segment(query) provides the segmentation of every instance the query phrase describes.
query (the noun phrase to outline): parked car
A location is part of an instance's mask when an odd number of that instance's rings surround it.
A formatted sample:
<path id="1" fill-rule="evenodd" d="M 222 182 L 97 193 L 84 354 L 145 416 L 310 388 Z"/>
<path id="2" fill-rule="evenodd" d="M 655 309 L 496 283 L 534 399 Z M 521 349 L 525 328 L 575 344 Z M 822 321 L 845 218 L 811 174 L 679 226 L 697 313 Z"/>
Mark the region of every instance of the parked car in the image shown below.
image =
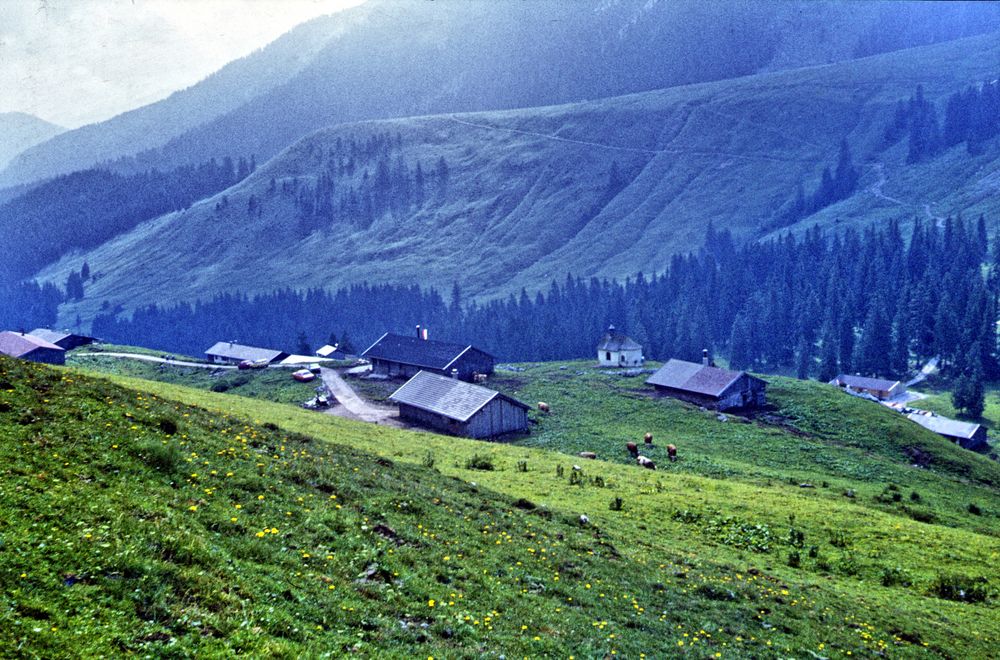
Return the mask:
<path id="1" fill-rule="evenodd" d="M 316 374 L 320 374 L 321 372 L 321 365 L 317 363 L 313 363 L 308 366 L 308 370 L 313 373 Z"/>
<path id="2" fill-rule="evenodd" d="M 244 370 L 254 368 L 254 362 L 251 360 L 244 360 L 239 362 L 237 366 L 238 370 Z"/>
<path id="3" fill-rule="evenodd" d="M 296 380 L 300 382 L 309 382 L 315 379 L 317 376 L 308 369 L 301 369 L 292 373 L 292 377 Z"/>

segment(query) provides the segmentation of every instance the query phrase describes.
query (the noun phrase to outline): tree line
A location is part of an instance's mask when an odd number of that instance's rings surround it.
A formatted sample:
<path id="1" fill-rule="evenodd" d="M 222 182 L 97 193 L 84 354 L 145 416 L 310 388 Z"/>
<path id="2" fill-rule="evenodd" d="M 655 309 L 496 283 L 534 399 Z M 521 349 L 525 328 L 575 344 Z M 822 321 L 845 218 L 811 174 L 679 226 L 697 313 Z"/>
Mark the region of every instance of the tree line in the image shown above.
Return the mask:
<path id="1" fill-rule="evenodd" d="M 568 276 L 531 295 L 526 291 L 490 302 L 466 301 L 457 283 L 448 295 L 415 286 L 361 284 L 336 290 L 282 291 L 257 296 L 223 295 L 209 301 L 140 308 L 127 318 L 108 309 L 94 321 L 94 333 L 107 339 L 198 355 L 216 340 L 230 340 L 289 349 L 349 339 L 360 351 L 386 331 L 409 333 L 417 323 L 430 328 L 434 339 L 474 343 L 504 360 L 531 361 L 590 357 L 602 332 L 612 323 L 644 345 L 647 357 L 698 360 L 704 347 L 727 359 L 733 367 L 829 379 L 840 372 L 900 378 L 922 361 L 938 355 L 945 371 L 988 379 L 1000 378 L 996 341 L 997 296 L 1000 291 L 999 254 L 989 255 L 985 217 L 973 222 L 950 218 L 939 225 L 916 220 L 907 240 L 898 224 L 828 234 L 815 229 L 737 248 L 729 232 L 710 229 L 699 252 L 674 257 L 661 274 L 632 276 L 621 282 Z"/>
<path id="2" fill-rule="evenodd" d="M 133 174 L 123 174 L 107 169 L 89 169 L 58 177 L 34 188 L 0 207 L 0 235 L 4 236 L 5 258 L 0 265 L 0 278 L 21 280 L 70 251 L 95 247 L 145 221 L 166 213 L 187 208 L 193 203 L 238 183 L 257 167 L 252 156 L 248 158 L 212 160 L 196 165 L 185 165 L 166 172 L 154 170 Z"/>

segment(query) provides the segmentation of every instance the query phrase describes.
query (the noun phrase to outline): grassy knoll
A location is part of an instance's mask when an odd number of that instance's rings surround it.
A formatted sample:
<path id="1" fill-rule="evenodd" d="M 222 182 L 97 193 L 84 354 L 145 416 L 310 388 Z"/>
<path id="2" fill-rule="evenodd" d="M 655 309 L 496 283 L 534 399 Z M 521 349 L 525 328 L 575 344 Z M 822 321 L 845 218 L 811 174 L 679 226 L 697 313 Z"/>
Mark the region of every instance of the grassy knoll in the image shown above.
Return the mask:
<path id="1" fill-rule="evenodd" d="M 789 401 L 782 409 L 801 408 L 796 431 L 691 417 L 701 411 L 661 409 L 688 425 L 679 464 L 653 472 L 613 461 L 585 461 L 540 448 L 485 443 L 354 423 L 277 404 L 115 376 L 113 380 L 176 401 L 214 411 L 217 418 L 244 419 L 252 426 L 263 423 L 387 458 L 396 465 L 434 466 L 417 471 L 424 483 L 437 483 L 436 471 L 480 492 L 484 507 L 520 500 L 520 507 L 547 512 L 570 529 L 579 514 L 590 516 L 591 547 L 573 562 L 592 552 L 602 560 L 570 577 L 562 570 L 558 587 L 538 573 L 519 585 L 526 597 L 558 596 L 567 604 L 557 613 L 536 601 L 531 624 L 554 649 L 590 657 L 614 650 L 632 656 L 690 652 L 694 655 L 874 655 L 988 655 L 1000 636 L 992 568 L 1000 556 L 997 525 L 995 467 L 980 457 L 954 456 L 932 436 L 917 437 L 882 412 L 860 413 L 853 433 L 835 434 L 832 424 L 840 402 L 790 384 L 775 387 L 775 398 Z M 716 460 L 734 475 L 706 476 L 689 467 L 699 452 L 737 440 L 736 432 L 758 434 L 751 445 L 761 452 L 756 474 L 732 453 Z M 519 391 L 527 399 L 541 387 L 564 388 L 565 401 L 549 395 L 554 412 L 537 426 L 536 439 L 551 431 L 568 402 L 592 389 L 587 380 L 559 382 L 552 377 L 530 383 L 525 371 Z M 929 468 L 909 468 L 884 432 L 901 432 L 900 440 L 928 443 L 935 460 Z M 562 622 L 571 602 L 583 607 L 591 622 L 562 639 Z M 811 446 L 809 451 L 769 450 L 766 442 L 787 443 L 786 435 Z M 830 455 L 830 461 L 780 462 L 781 454 Z M 895 480 L 855 474 L 868 460 Z M 470 573 L 497 571 L 466 551 Z M 489 649 L 513 649 L 513 638 L 491 635 Z M 980 516 L 961 509 L 973 493 L 979 498 Z M 924 506 L 934 515 L 923 523 L 912 512 Z M 601 413 L 609 426 L 619 417 L 612 407 Z M 697 424 L 704 425 L 704 450 L 696 445 Z M 678 437 L 657 426 L 659 443 Z M 799 488 L 800 479 L 816 477 L 816 488 Z M 537 367 L 575 374 L 570 365 Z M 532 558 L 542 554 L 537 546 L 521 549 Z M 472 470 L 473 463 L 492 465 L 492 470 Z M 624 429 L 615 446 L 635 434 Z M 857 490 L 854 499 L 842 495 L 848 486 Z M 624 609 L 632 619 L 610 618 Z M 648 399 L 621 397 L 631 405 Z M 818 480 L 829 471 L 827 488 Z M 710 423 L 725 431 L 707 431 Z"/>
<path id="2" fill-rule="evenodd" d="M 572 513 L 544 509 L 422 466 L 400 462 L 215 411 L 211 412 L 74 374 L 0 359 L 0 450 L 3 460 L 0 572 L 0 645 L 22 657 L 103 656 L 137 653 L 168 656 L 249 654 L 257 657 L 355 653 L 383 657 L 469 657 L 483 654 L 629 656 L 693 647 L 695 655 L 766 648 L 778 641 L 811 646 L 834 640 L 819 631 L 800 637 L 776 636 L 761 627 L 761 608 L 808 606 L 811 594 L 791 602 L 780 579 L 761 572 L 705 575 L 696 556 L 686 552 L 645 559 L 642 571 L 623 552 L 630 540 L 578 522 Z M 381 428 L 339 425 L 331 440 L 353 441 Z M 156 384 L 218 402 L 255 404 L 251 400 Z M 842 642 L 855 645 L 853 630 L 845 629 Z M 399 434 L 400 442 L 422 437 Z"/>
<path id="3" fill-rule="evenodd" d="M 97 343 L 79 347 L 68 354 L 69 359 L 76 353 L 90 353 L 113 352 L 131 353 L 156 357 L 162 357 L 165 355 L 172 355 L 175 359 L 192 362 L 207 362 L 204 356 L 196 357 L 186 356 L 161 350 L 127 345 L 122 345 L 106 343 Z"/>
<path id="4" fill-rule="evenodd" d="M 654 447 L 641 449 L 664 471 L 707 476 L 767 485 L 778 481 L 797 488 L 804 483 L 815 486 L 815 496 L 837 501 L 853 490 L 857 504 L 918 519 L 980 529 L 984 518 L 968 513 L 969 505 L 995 500 L 1000 482 L 1000 464 L 957 447 L 881 406 L 851 397 L 823 384 L 770 377 L 769 398 L 774 407 L 763 420 L 749 420 L 729 414 L 723 422 L 714 413 L 671 399 L 656 399 L 643 383 L 646 376 L 627 377 L 592 368 L 588 362 L 521 365 L 522 372 L 498 372 L 492 384 L 529 402 L 545 401 L 552 406 L 552 414 L 530 413 L 537 423 L 530 436 L 518 443 L 572 454 L 594 450 L 602 459 L 629 464 L 633 461 L 625 449 L 626 441 L 641 443 L 646 431 L 654 434 Z M 665 447 L 669 442 L 678 446 L 681 460 L 675 464 L 667 463 Z M 993 518 L 987 523 L 992 531 L 1000 530 L 1000 520 Z M 897 497 L 889 485 L 907 490 Z"/>
<path id="5" fill-rule="evenodd" d="M 213 370 L 197 367 L 188 367 L 166 363 L 155 363 L 112 357 L 77 357 L 71 352 L 67 357 L 67 365 L 89 372 L 121 375 L 184 385 L 191 387 L 255 398 L 261 398 L 282 403 L 299 404 L 315 396 L 315 387 L 319 382 L 301 383 L 291 378 L 292 369 L 285 368 L 240 370 Z M 123 352 L 137 353 L 130 347 L 121 347 Z"/>

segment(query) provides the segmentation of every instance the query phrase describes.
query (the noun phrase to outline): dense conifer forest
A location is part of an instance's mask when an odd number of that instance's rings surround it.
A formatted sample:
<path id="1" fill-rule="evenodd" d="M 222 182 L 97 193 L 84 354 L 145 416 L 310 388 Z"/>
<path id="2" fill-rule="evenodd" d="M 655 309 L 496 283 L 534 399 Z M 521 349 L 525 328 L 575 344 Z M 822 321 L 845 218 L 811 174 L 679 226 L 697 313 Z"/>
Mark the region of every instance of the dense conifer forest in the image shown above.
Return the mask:
<path id="1" fill-rule="evenodd" d="M 544 290 L 487 302 L 464 301 L 458 284 L 448 293 L 411 287 L 358 285 L 333 292 L 284 290 L 253 298 L 230 294 L 205 302 L 162 308 L 151 305 L 124 319 L 109 309 L 94 322 L 94 333 L 107 340 L 198 354 L 214 341 L 229 339 L 301 351 L 329 342 L 342 342 L 359 352 L 386 331 L 409 332 L 417 323 L 429 327 L 435 339 L 473 342 L 504 360 L 551 360 L 591 356 L 600 334 L 612 323 L 643 344 L 648 358 L 699 358 L 703 347 L 728 358 L 733 367 L 788 372 L 827 379 L 839 371 L 901 377 L 919 362 L 936 355 L 952 373 L 991 379 L 998 378 L 995 321 L 1000 279 L 997 254 L 989 256 L 986 219 L 973 223 L 951 218 L 937 225 L 916 221 L 908 238 L 895 223 L 879 229 L 826 234 L 816 230 L 737 248 L 728 232 L 710 228 L 701 251 L 674 258 L 661 274 L 633 276 L 622 283 L 568 276 Z"/>

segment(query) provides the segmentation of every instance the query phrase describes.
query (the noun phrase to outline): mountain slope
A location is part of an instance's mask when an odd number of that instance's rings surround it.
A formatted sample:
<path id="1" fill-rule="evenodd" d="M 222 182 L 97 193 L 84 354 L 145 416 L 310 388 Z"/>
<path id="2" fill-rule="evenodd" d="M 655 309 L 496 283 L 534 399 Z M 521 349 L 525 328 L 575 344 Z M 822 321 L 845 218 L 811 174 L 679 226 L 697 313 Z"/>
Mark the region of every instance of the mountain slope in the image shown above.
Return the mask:
<path id="1" fill-rule="evenodd" d="M 615 277 L 663 269 L 673 255 L 700 244 L 709 220 L 743 238 L 758 236 L 790 201 L 800 181 L 812 188 L 824 166 L 834 166 L 840 141 L 847 138 L 858 158 L 883 158 L 881 173 L 904 187 L 892 193 L 919 203 L 950 199 L 953 211 L 995 211 L 997 203 L 980 179 L 1000 154 L 995 144 L 972 158 L 958 148 L 927 164 L 909 166 L 899 149 L 880 152 L 883 130 L 896 103 L 921 83 L 934 101 L 989 76 L 1000 55 L 1000 36 L 992 35 L 833 65 L 676 88 L 579 104 L 496 113 L 441 116 L 342 125 L 319 132 L 293 145 L 234 188 L 181 212 L 164 216 L 85 254 L 66 257 L 39 277 L 60 283 L 85 260 L 100 276 L 81 303 L 66 308 L 67 318 L 92 318 L 103 301 L 130 307 L 148 302 L 191 300 L 224 291 L 269 291 L 279 287 L 327 287 L 361 281 L 418 283 L 446 288 L 458 280 L 467 294 L 488 297 L 542 285 L 569 272 L 580 276 Z M 849 202 L 875 219 L 912 219 L 913 210 L 871 194 L 871 167 L 853 197 L 825 211 L 831 213 Z M 969 172 L 946 179 L 924 181 L 921 168 L 941 167 L 950 160 L 965 162 Z"/>
<path id="2" fill-rule="evenodd" d="M 261 50 L 227 65 L 198 84 L 177 92 L 162 101 L 124 113 L 106 121 L 68 131 L 18 155 L 0 174 L 0 187 L 24 184 L 83 169 L 93 165 L 159 147 L 174 137 L 230 111 L 283 83 L 303 67 L 332 39 L 337 38 L 347 23 L 335 15 L 304 23 Z M 233 154 L 228 150 L 220 156 Z"/>
<path id="3" fill-rule="evenodd" d="M 569 372 L 554 365 L 529 365 L 509 377 L 537 391 L 561 392 L 563 405 L 538 423 L 555 448 L 574 451 L 576 426 L 594 431 L 611 416 L 621 422 L 602 435 L 601 457 L 625 456 L 624 438 L 639 438 L 646 423 L 683 426 L 681 460 L 650 471 L 548 451 L 362 425 L 278 404 L 126 378 L 115 379 L 168 400 L 192 403 L 229 419 L 252 418 L 378 455 L 399 464 L 432 464 L 445 476 L 474 482 L 486 498 L 496 493 L 520 500 L 520 506 L 556 520 L 576 519 L 584 511 L 596 535 L 618 551 L 621 561 L 601 555 L 613 581 L 579 564 L 561 566 L 560 579 L 523 584 L 527 594 L 550 594 L 567 599 L 561 613 L 591 615 L 568 650 L 593 654 L 587 627 L 597 627 L 607 643 L 624 637 L 636 651 L 660 657 L 683 644 L 705 644 L 697 654 L 773 655 L 808 656 L 807 649 L 841 655 L 975 655 L 989 649 L 1000 633 L 991 614 L 995 601 L 968 602 L 946 587 L 966 583 L 985 596 L 996 586 L 989 567 L 996 550 L 996 463 L 953 447 L 887 409 L 844 396 L 818 383 L 782 383 L 780 407 L 796 414 L 795 429 L 717 421 L 713 415 L 673 402 L 653 402 L 635 392 L 633 384 L 604 373 L 583 374 L 577 362 Z M 742 442 L 748 449 L 737 461 L 746 465 L 756 462 L 766 473 L 749 474 L 718 453 L 726 441 Z M 930 449 L 930 471 L 909 465 L 899 449 L 912 443 Z M 769 459 L 787 444 L 793 447 L 789 461 L 815 467 L 772 466 Z M 602 612 L 603 606 L 632 613 L 623 630 Z M 668 623 L 669 632 L 645 647 L 646 634 L 659 635 L 658 621 Z M 978 516 L 966 509 L 974 491 L 983 506 Z M 992 485 L 970 486 L 963 476 L 987 477 Z M 476 574 L 477 556 L 466 551 L 464 564 Z M 493 470 L 469 469 L 469 459 L 492 464 Z M 622 412 L 638 408 L 646 409 L 634 424 Z M 633 575 L 651 591 L 635 591 L 626 574 Z M 625 432 L 613 449 L 607 439 L 609 433 Z M 865 455 L 874 455 L 881 465 L 870 469 Z M 801 488 L 802 478 L 815 479 L 815 488 Z M 744 605 L 754 605 L 750 620 L 744 619 Z M 935 520 L 919 515 L 925 509 L 933 510 Z M 819 481 L 832 468 L 831 484 Z M 661 435 L 652 451 L 663 452 Z M 619 496 L 621 511 L 608 506 Z M 447 493 L 437 497 L 452 506 Z"/>
<path id="4" fill-rule="evenodd" d="M 165 168 L 236 154 L 255 154 L 261 162 L 303 135 L 327 125 L 365 119 L 536 106 L 597 98 L 749 74 L 765 69 L 786 68 L 846 59 L 859 52 L 870 53 L 1000 28 L 1000 7 L 935 5 L 933 22 L 918 3 L 866 3 L 862 5 L 799 3 L 649 2 L 645 0 L 613 0 L 583 5 L 557 0 L 512 3 L 373 0 L 362 6 L 305 24 L 256 54 L 228 66 L 211 78 L 162 102 L 71 133 L 22 156 L 0 176 L 0 186 L 29 182 L 122 156 L 140 155 L 120 167 Z"/>
<path id="5" fill-rule="evenodd" d="M 17 112 L 0 113 L 0 169 L 4 168 L 16 155 L 33 146 L 49 139 L 66 129 L 31 115 Z"/>

